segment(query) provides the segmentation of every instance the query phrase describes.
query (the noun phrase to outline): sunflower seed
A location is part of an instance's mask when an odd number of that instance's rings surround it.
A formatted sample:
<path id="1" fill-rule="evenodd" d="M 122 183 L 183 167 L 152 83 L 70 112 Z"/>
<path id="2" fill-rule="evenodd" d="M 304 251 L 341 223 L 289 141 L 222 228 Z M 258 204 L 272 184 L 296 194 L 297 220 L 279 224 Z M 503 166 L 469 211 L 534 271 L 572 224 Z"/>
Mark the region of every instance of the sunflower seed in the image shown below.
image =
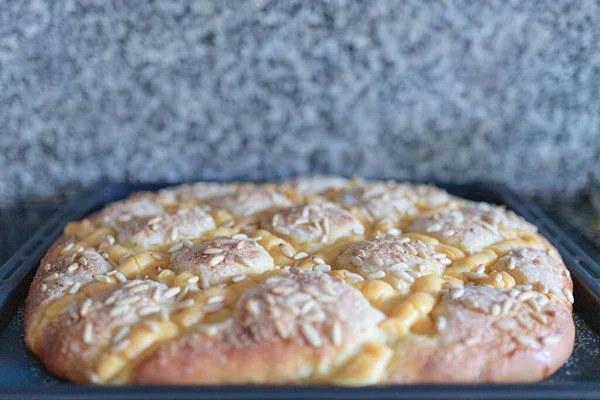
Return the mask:
<path id="1" fill-rule="evenodd" d="M 546 346 L 558 343 L 560 340 L 560 336 L 554 336 L 548 335 L 550 336 L 543 336 L 541 340 L 542 344 L 546 345 Z"/>
<path id="2" fill-rule="evenodd" d="M 68 292 L 68 294 L 70 294 L 72 295 L 78 292 L 81 286 L 81 283 L 79 282 L 75 282 L 70 288 Z"/>
<path id="3" fill-rule="evenodd" d="M 173 253 L 179 250 L 183 247 L 183 244 L 181 243 L 177 243 L 168 249 L 168 253 Z"/>
<path id="4" fill-rule="evenodd" d="M 367 279 L 372 280 L 380 279 L 384 278 L 386 274 L 385 273 L 385 272 L 380 270 L 368 274 L 367 277 Z"/>
<path id="5" fill-rule="evenodd" d="M 93 339 L 93 329 L 92 324 L 88 322 L 88 323 L 85 324 L 84 329 L 83 338 L 83 342 L 86 344 L 91 344 L 91 343 Z"/>
<path id="6" fill-rule="evenodd" d="M 313 326 L 309 324 L 302 324 L 301 327 L 302 333 L 305 338 L 310 345 L 314 347 L 320 347 L 322 344 L 321 338 L 319 334 Z"/>
<path id="7" fill-rule="evenodd" d="M 204 308 L 204 312 L 208 313 L 212 313 L 217 312 L 225 308 L 225 306 L 224 302 L 219 302 L 217 303 L 205 304 Z"/>

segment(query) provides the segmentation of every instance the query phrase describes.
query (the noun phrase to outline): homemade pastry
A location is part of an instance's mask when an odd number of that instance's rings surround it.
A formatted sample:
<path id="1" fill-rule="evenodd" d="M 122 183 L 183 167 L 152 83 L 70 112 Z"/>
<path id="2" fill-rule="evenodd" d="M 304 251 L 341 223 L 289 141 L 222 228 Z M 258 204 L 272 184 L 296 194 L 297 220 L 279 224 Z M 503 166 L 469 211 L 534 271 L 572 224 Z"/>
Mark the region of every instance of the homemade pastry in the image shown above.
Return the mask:
<path id="1" fill-rule="evenodd" d="M 27 345 L 55 375 L 77 382 L 108 384 L 317 384 L 353 385 L 468 382 L 528 382 L 541 380 L 556 371 L 570 356 L 574 340 L 572 280 L 558 252 L 532 225 L 504 207 L 456 198 L 433 186 L 320 176 L 262 185 L 243 183 L 195 183 L 164 189 L 157 193 L 136 193 L 68 226 L 43 259 L 31 286 L 25 312 L 25 338 Z"/>

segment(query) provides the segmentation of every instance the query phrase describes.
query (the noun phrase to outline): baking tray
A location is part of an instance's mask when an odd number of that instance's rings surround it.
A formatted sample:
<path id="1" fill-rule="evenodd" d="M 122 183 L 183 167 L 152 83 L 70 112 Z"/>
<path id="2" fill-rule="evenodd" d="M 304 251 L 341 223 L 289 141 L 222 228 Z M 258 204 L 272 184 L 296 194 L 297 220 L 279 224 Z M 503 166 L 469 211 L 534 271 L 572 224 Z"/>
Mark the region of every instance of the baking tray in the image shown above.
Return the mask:
<path id="1" fill-rule="evenodd" d="M 102 387 L 70 383 L 53 377 L 23 345 L 22 305 L 32 278 L 40 259 L 60 234 L 68 221 L 79 219 L 109 203 L 123 198 L 134 191 L 159 189 L 168 185 L 158 184 L 103 183 L 84 191 L 75 199 L 61 208 L 31 236 L 29 240 L 0 268 L 0 399 L 19 398 L 62 399 L 79 398 L 92 399 L 133 398 L 156 399 L 236 399 L 240 398 L 261 399 L 283 398 L 288 399 L 312 398 L 317 399 L 387 399 L 396 398 L 417 399 L 432 398 L 441 399 L 452 398 L 477 399 L 483 397 L 487 399 L 600 398 L 600 252 L 571 230 L 567 235 L 560 226 L 530 201 L 512 192 L 502 185 L 485 183 L 457 184 L 437 184 L 453 194 L 465 198 L 505 205 L 530 221 L 558 248 L 571 272 L 575 282 L 575 308 L 576 340 L 573 354 L 565 366 L 552 376 L 537 384 L 509 385 L 418 385 L 354 388 L 345 388 L 322 386 L 305 387 L 289 386 L 216 386 L 182 387 L 154 386 Z"/>

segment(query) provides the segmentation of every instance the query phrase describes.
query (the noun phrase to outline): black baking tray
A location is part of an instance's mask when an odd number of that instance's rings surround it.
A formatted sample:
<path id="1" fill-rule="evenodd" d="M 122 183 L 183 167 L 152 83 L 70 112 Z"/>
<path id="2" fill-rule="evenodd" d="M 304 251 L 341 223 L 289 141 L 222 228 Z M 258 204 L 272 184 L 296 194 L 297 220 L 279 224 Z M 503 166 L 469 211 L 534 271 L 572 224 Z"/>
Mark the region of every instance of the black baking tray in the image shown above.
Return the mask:
<path id="1" fill-rule="evenodd" d="M 30 239 L 0 268 L 0 399 L 53 399 L 83 398 L 88 399 L 140 398 L 149 399 L 236 399 L 240 398 L 261 399 L 283 398 L 288 399 L 310 398 L 317 399 L 390 399 L 394 398 L 415 399 L 435 398 L 494 399 L 526 399 L 561 398 L 568 399 L 600 398 L 600 252 L 574 232 L 565 233 L 561 227 L 532 202 L 512 192 L 502 185 L 486 183 L 454 184 L 437 184 L 455 195 L 469 199 L 505 205 L 531 222 L 555 245 L 563 257 L 575 281 L 575 312 L 576 336 L 574 352 L 568 362 L 556 374 L 537 384 L 501 385 L 414 385 L 356 388 L 344 388 L 324 386 L 305 387 L 289 386 L 200 386 L 196 387 L 156 386 L 106 387 L 76 384 L 55 378 L 45 370 L 43 366 L 23 345 L 22 305 L 32 278 L 40 259 L 60 234 L 68 221 L 77 220 L 109 203 L 123 198 L 135 191 L 147 190 L 154 191 L 166 186 L 161 184 L 102 183 L 82 192 L 77 198 L 62 207 L 32 235 Z"/>

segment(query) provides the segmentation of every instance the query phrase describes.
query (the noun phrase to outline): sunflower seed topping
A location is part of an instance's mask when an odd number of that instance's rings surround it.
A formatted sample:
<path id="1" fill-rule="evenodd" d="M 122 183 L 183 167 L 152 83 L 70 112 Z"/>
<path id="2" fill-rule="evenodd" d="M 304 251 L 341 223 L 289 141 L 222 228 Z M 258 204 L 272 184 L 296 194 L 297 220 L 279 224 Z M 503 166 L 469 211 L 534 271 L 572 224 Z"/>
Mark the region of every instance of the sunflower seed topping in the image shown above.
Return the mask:
<path id="1" fill-rule="evenodd" d="M 86 344 L 91 344 L 93 339 L 93 328 L 91 323 L 89 322 L 85 324 L 84 329 L 83 338 L 83 342 Z"/>

